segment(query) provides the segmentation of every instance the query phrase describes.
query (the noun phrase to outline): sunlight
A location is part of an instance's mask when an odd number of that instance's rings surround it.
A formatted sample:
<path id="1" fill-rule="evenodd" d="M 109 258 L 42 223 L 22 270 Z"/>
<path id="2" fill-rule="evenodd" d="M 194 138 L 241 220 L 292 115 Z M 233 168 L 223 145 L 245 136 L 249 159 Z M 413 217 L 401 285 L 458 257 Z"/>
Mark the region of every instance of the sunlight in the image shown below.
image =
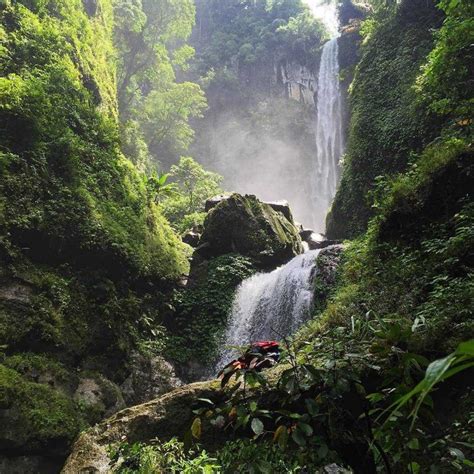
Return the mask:
<path id="1" fill-rule="evenodd" d="M 336 4 L 330 0 L 303 0 L 309 6 L 315 17 L 319 19 L 323 22 L 330 33 L 331 37 L 335 37 L 339 35 L 339 24 L 337 12 Z"/>

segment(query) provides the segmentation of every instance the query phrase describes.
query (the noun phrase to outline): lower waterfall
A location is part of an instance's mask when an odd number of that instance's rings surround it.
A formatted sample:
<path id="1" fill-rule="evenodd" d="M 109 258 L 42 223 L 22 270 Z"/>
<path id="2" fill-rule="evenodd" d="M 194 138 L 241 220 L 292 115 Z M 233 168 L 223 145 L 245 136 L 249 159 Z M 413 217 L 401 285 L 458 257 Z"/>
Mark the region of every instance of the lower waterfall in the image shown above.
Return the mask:
<path id="1" fill-rule="evenodd" d="M 316 262 L 319 250 L 313 250 L 297 256 L 288 263 L 269 273 L 259 273 L 250 277 L 242 282 L 236 291 L 229 323 L 223 339 L 222 350 L 219 356 L 216 368 L 220 368 L 232 359 L 238 352 L 228 346 L 242 346 L 254 341 L 272 339 L 279 339 L 292 334 L 309 318 L 313 301 L 313 284 L 315 275 L 317 271 Z"/>

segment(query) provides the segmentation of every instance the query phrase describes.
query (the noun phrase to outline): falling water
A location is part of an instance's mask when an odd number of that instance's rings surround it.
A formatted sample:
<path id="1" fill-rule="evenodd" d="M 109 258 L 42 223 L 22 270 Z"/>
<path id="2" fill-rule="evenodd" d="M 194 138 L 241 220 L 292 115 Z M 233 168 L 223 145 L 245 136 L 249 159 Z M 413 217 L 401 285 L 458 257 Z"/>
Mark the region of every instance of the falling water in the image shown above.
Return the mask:
<path id="1" fill-rule="evenodd" d="M 254 341 L 272 339 L 280 339 L 295 332 L 301 324 L 309 318 L 313 299 L 313 283 L 316 270 L 316 260 L 319 250 L 313 250 L 297 256 L 288 263 L 270 273 L 259 273 L 243 281 L 237 290 L 234 300 L 230 321 L 224 337 L 224 347 L 217 364 L 218 369 L 235 356 L 235 352 L 227 346 L 242 346 Z"/>
<path id="2" fill-rule="evenodd" d="M 318 79 L 317 101 L 316 136 L 316 155 L 313 170 L 313 187 L 312 200 L 314 207 L 313 225 L 317 231 L 324 232 L 326 214 L 331 205 L 337 189 L 339 178 L 339 162 L 343 152 L 342 121 L 342 108 L 339 81 L 338 43 L 337 37 L 327 42 L 323 47 Z"/>

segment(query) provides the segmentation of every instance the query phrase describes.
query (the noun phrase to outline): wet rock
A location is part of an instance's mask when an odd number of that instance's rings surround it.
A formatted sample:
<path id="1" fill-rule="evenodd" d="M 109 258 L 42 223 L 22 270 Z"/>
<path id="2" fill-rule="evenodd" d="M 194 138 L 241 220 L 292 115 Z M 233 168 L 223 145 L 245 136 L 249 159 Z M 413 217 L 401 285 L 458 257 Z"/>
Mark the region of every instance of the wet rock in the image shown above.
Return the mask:
<path id="1" fill-rule="evenodd" d="M 254 196 L 250 195 L 243 196 L 238 194 L 234 194 L 223 199 L 209 211 L 204 224 L 204 229 L 199 246 L 196 251 L 201 257 L 210 258 L 230 253 L 236 253 L 249 257 L 258 265 L 262 267 L 275 267 L 285 263 L 303 251 L 302 243 L 296 226 L 280 211 L 275 211 L 270 204 L 263 203 Z M 277 205 L 282 209 L 286 206 L 282 204 Z"/>
<path id="2" fill-rule="evenodd" d="M 284 200 L 280 200 L 282 201 L 277 201 L 267 202 L 266 200 L 265 204 L 267 204 L 273 209 L 278 212 L 280 212 L 285 216 L 287 220 L 295 225 L 292 213 L 288 202 Z"/>
<path id="3" fill-rule="evenodd" d="M 11 474 L 49 474 L 59 472 L 63 463 L 63 459 L 50 458 L 42 456 L 33 455 L 31 456 L 0 456 L 0 473 Z"/>
<path id="4" fill-rule="evenodd" d="M 131 356 L 131 373 L 121 386 L 121 390 L 125 401 L 128 406 L 145 402 L 153 399 L 182 385 L 182 381 L 176 376 L 173 366 L 163 358 L 158 356 L 148 358 L 140 354 L 136 353 Z"/>
<path id="5" fill-rule="evenodd" d="M 23 303 L 25 304 L 29 303 L 32 295 L 33 291 L 31 287 L 21 282 L 10 282 L 0 287 L 0 300 L 5 300 L 11 302 Z"/>
<path id="6" fill-rule="evenodd" d="M 316 309 L 322 309 L 324 308 L 329 297 L 336 286 L 338 269 L 340 265 L 343 254 L 344 246 L 341 244 L 327 246 L 321 250 L 317 258 L 317 272 L 315 280 L 315 285 L 314 302 Z"/>
<path id="7" fill-rule="evenodd" d="M 193 230 L 186 232 L 182 237 L 182 241 L 187 244 L 194 248 L 198 246 L 201 235 Z"/>
<path id="8" fill-rule="evenodd" d="M 205 205 L 205 212 L 208 212 L 215 207 L 220 203 L 226 200 L 231 196 L 227 194 L 222 194 L 213 197 L 206 200 Z"/>
<path id="9" fill-rule="evenodd" d="M 303 242 L 307 244 L 307 250 L 313 250 L 322 249 L 331 246 L 335 245 L 340 244 L 340 241 L 332 240 L 328 240 L 323 234 L 317 233 L 310 229 L 304 229 L 304 228 L 300 230 L 299 234 Z"/>

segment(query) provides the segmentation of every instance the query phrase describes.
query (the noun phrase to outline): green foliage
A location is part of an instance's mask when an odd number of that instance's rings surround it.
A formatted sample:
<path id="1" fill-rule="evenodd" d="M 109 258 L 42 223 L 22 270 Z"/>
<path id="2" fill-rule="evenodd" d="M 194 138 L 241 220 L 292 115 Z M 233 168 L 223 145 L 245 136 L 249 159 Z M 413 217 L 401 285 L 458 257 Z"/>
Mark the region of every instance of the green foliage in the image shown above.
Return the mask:
<path id="1" fill-rule="evenodd" d="M 166 304 L 168 285 L 188 269 L 184 247 L 150 196 L 147 180 L 119 150 L 115 72 L 115 51 L 112 44 L 113 15 L 111 2 L 103 0 L 95 12 L 86 10 L 81 0 L 46 0 L 1 3 L 0 12 L 0 142 L 0 261 L 1 265 L 0 344 L 7 355 L 1 374 L 3 390 L 13 414 L 18 411 L 18 423 L 11 423 L 18 431 L 18 453 L 34 451 L 63 456 L 77 432 L 89 422 L 98 422 L 106 409 L 84 413 L 72 402 L 76 369 L 86 367 L 120 383 L 128 376 L 127 360 L 131 351 L 156 338 L 155 327 L 161 323 Z M 135 128 L 126 143 L 138 147 L 142 156 L 147 153 L 140 144 L 141 132 Z M 59 386 L 35 383 L 52 376 Z"/>
<path id="2" fill-rule="evenodd" d="M 256 449 L 266 443 L 273 443 L 273 449 L 286 453 L 297 450 L 300 465 L 310 462 L 318 466 L 334 462 L 348 465 L 362 472 L 382 471 L 393 472 L 455 472 L 471 466 L 473 438 L 469 425 L 473 410 L 469 374 L 472 369 L 472 342 L 462 342 L 473 337 L 473 263 L 472 258 L 474 218 L 470 193 L 473 185 L 472 150 L 463 140 L 451 138 L 428 147 L 406 174 L 387 184 L 384 194 L 377 202 L 378 216 L 372 220 L 367 237 L 352 243 L 346 252 L 338 289 L 324 311 L 296 336 L 294 346 L 288 344 L 279 366 L 274 370 L 260 373 L 248 368 L 231 372 L 234 382 L 225 377 L 227 400 L 197 412 L 196 416 L 211 419 L 211 425 L 235 436 L 253 440 L 244 442 Z M 456 400 L 450 413 L 445 410 L 446 400 Z M 235 453 L 234 464 L 239 465 L 245 455 Z"/>
<path id="3" fill-rule="evenodd" d="M 190 157 L 181 157 L 179 163 L 171 167 L 169 178 L 177 191 L 162 201 L 163 213 L 177 230 L 182 233 L 199 224 L 202 224 L 205 216 L 204 209 L 204 203 L 207 199 L 222 193 L 220 186 L 222 179 L 219 175 L 205 170 L 202 166 Z"/>
<path id="4" fill-rule="evenodd" d="M 311 61 L 311 57 L 325 36 L 324 26 L 311 15 L 307 6 L 301 0 L 281 1 L 273 2 L 265 0 L 259 0 L 252 2 L 221 2 L 214 0 L 205 0 L 198 3 L 198 22 L 205 21 L 205 29 L 200 29 L 197 41 L 199 55 L 197 59 L 197 64 L 202 76 L 210 69 L 221 70 L 231 66 L 233 60 L 238 59 L 242 66 L 255 64 L 259 61 L 265 61 L 269 57 L 284 55 L 288 58 L 297 58 L 304 64 Z"/>
<path id="5" fill-rule="evenodd" d="M 29 450 L 52 448 L 56 443 L 56 450 L 60 452 L 72 442 L 79 431 L 84 425 L 72 401 L 65 396 L 46 385 L 26 381 L 15 371 L 0 364 L 0 405 L 2 409 L 16 414 L 16 419 L 9 421 L 11 433 L 3 433 L 14 446 L 21 447 L 27 446 Z"/>
<path id="6" fill-rule="evenodd" d="M 3 215 L 3 233 L 12 235 L 15 243 L 28 248 L 32 258 L 54 252 L 59 259 L 65 260 L 81 251 L 81 258 L 93 260 L 97 254 L 125 272 L 127 267 L 143 274 L 178 275 L 185 267 L 179 243 L 154 205 L 148 205 L 143 179 L 117 150 L 116 126 L 112 119 L 96 108 L 95 99 L 100 100 L 102 108 L 108 104 L 101 99 L 109 90 L 94 81 L 96 76 L 87 76 L 87 61 L 96 57 L 88 56 L 83 61 L 75 59 L 82 49 L 89 53 L 93 41 L 105 41 L 105 52 L 111 45 L 100 35 L 94 36 L 94 27 L 83 12 L 81 2 L 57 2 L 58 8 L 64 9 L 65 21 L 47 15 L 42 19 L 20 4 L 2 11 L 2 21 L 6 26 L 8 55 L 2 66 L 3 76 L 0 81 L 0 112 L 3 126 L 2 176 L 1 193 L 9 204 Z M 68 38 L 76 29 L 84 32 L 84 39 L 78 38 L 78 53 L 71 50 Z M 107 62 L 96 72 L 101 79 L 112 77 Z M 31 131 L 26 138 L 20 131 L 26 128 Z M 8 196 L 22 196 L 8 201 Z"/>
<path id="7" fill-rule="evenodd" d="M 296 456 L 291 452 L 281 450 L 278 446 L 271 442 L 266 441 L 261 443 L 256 443 L 246 439 L 227 442 L 223 447 L 217 451 L 216 456 L 223 472 L 225 473 L 242 472 L 251 472 L 256 474 L 279 473 L 288 473 L 292 474 L 302 472 L 310 472 L 318 466 L 312 459 L 316 455 Z"/>
<path id="8" fill-rule="evenodd" d="M 177 315 L 173 325 L 173 334 L 170 338 L 167 353 L 175 360 L 183 363 L 193 359 L 203 363 L 211 362 L 217 351 L 221 336 L 226 326 L 227 319 L 231 306 L 236 286 L 255 271 L 251 262 L 248 258 L 230 254 L 212 259 L 208 265 L 206 279 L 193 288 L 178 292 L 176 296 L 176 305 Z"/>
<path id="9" fill-rule="evenodd" d="M 474 57 L 471 46 L 474 40 L 474 7 L 470 1 L 443 0 L 439 2 L 439 7 L 445 11 L 446 18 L 441 29 L 437 32 L 435 47 L 430 54 L 417 83 L 418 90 L 423 96 L 429 107 L 442 116 L 453 121 L 454 128 L 472 132 L 472 125 L 474 105 L 471 92 L 473 84 L 472 75 L 472 65 L 474 61 Z"/>
<path id="10" fill-rule="evenodd" d="M 416 402 L 410 415 L 413 419 L 412 428 L 416 420 L 419 410 L 436 385 L 462 371 L 467 370 L 474 366 L 474 339 L 459 345 L 455 352 L 442 359 L 437 360 L 433 362 L 427 367 L 425 376 L 421 382 L 408 393 L 400 398 L 389 407 L 392 413 L 388 416 L 394 416 L 409 402 L 416 397 Z"/>
<path id="11" fill-rule="evenodd" d="M 369 192 L 373 190 L 378 176 L 391 176 L 404 171 L 412 158 L 412 154 L 421 151 L 440 131 L 440 121 L 430 113 L 428 104 L 420 99 L 420 95 L 415 89 L 420 70 L 433 46 L 432 28 L 438 27 L 441 21 L 440 14 L 430 1 L 418 0 L 414 2 L 404 2 L 393 8 L 379 10 L 364 22 L 361 32 L 365 35 L 361 60 L 357 66 L 350 93 L 351 119 L 347 152 L 344 158 L 342 181 L 327 221 L 327 234 L 335 238 L 349 238 L 359 235 L 366 230 L 369 219 L 374 214 Z"/>
<path id="12" fill-rule="evenodd" d="M 151 444 L 147 445 L 139 443 L 131 444 L 123 443 L 117 446 L 111 446 L 109 450 L 111 459 L 114 464 L 112 472 L 118 474 L 130 474 L 134 473 L 143 474 L 148 474 L 154 472 L 166 472 L 172 474 L 195 474 L 199 473 L 204 474 L 211 474 L 221 472 L 221 467 L 214 458 L 208 455 L 205 450 L 195 448 L 191 450 L 186 450 L 183 443 L 174 438 L 166 442 L 156 440 Z"/>
<path id="13" fill-rule="evenodd" d="M 115 43 L 118 53 L 118 94 L 120 115 L 125 135 L 130 135 L 129 127 L 133 127 L 139 148 L 127 146 L 123 149 L 135 163 L 144 163 L 143 154 L 151 153 L 153 160 L 169 164 L 188 148 L 195 134 L 189 124 L 190 118 L 200 117 L 206 106 L 206 100 L 203 92 L 197 84 L 189 82 L 177 82 L 176 74 L 187 68 L 187 63 L 192 57 L 194 53 L 193 49 L 183 43 L 190 34 L 194 23 L 195 9 L 192 0 L 134 1 L 121 1 L 114 2 L 115 24 Z M 146 157 L 145 162 L 147 166 L 154 167 Z"/>

